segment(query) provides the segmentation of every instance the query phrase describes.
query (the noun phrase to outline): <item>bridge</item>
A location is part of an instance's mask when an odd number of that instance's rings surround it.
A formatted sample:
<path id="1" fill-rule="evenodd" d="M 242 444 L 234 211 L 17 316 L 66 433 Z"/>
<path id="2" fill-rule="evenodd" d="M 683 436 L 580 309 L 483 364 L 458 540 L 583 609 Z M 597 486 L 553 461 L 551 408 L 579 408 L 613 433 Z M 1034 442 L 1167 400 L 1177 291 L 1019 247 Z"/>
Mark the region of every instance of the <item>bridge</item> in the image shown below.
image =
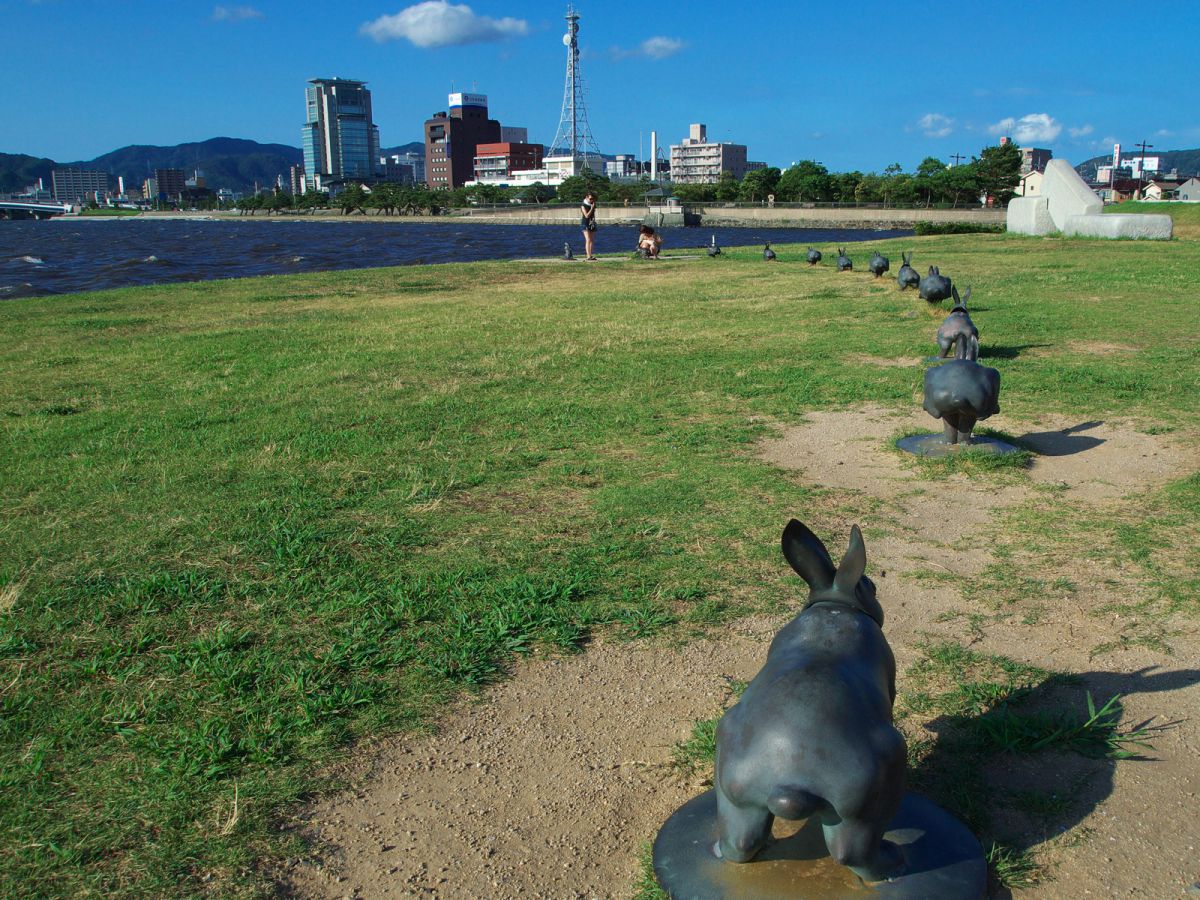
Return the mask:
<path id="1" fill-rule="evenodd" d="M 0 218 L 7 219 L 45 219 L 71 212 L 71 204 L 48 201 L 21 200 L 17 199 L 9 200 L 0 199 Z"/>

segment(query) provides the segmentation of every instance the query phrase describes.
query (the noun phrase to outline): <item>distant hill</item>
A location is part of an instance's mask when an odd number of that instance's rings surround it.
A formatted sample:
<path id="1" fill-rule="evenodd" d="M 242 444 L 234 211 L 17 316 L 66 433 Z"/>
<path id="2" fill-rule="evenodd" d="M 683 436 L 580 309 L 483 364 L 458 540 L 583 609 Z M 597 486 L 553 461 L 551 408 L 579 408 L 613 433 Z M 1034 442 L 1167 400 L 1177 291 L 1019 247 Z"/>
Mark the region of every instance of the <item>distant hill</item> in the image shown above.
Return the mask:
<path id="1" fill-rule="evenodd" d="M 127 187 L 137 187 L 158 168 L 178 168 L 189 174 L 198 169 L 204 173 L 207 187 L 214 189 L 226 188 L 238 192 L 251 191 L 256 183 L 261 186 L 272 185 L 281 174 L 287 184 L 290 167 L 303 161 L 300 148 L 277 144 L 264 144 L 249 140 L 225 137 L 217 137 L 206 141 L 169 146 L 134 145 L 118 149 L 90 160 L 63 162 L 20 154 L 0 154 L 0 193 L 17 192 L 43 178 L 47 189 L 51 188 L 51 169 L 69 166 L 110 172 L 115 187 L 116 176 L 124 176 Z M 425 151 L 423 142 L 413 142 L 382 150 L 381 154 L 386 155 Z"/>
<path id="2" fill-rule="evenodd" d="M 410 142 L 410 143 L 388 148 L 381 148 L 380 152 L 382 156 L 401 155 L 407 153 L 415 153 L 424 154 L 425 146 L 424 142 Z"/>
<path id="3" fill-rule="evenodd" d="M 22 154 L 12 154 L 0 153 L 0 193 L 19 192 L 29 185 L 37 183 L 38 178 L 44 178 L 45 187 L 50 188 L 50 173 L 56 164 L 48 158 L 39 158 Z"/>
<path id="4" fill-rule="evenodd" d="M 1161 151 L 1150 149 L 1145 155 L 1159 157 L 1160 170 L 1165 173 L 1177 168 L 1180 175 L 1185 177 L 1200 174 L 1200 149 Z M 1109 164 L 1112 158 L 1112 153 L 1092 158 L 1076 165 L 1076 169 L 1085 179 L 1090 181 L 1095 177 L 1097 166 Z M 1127 156 L 1134 151 L 1132 147 L 1123 149 L 1122 156 Z"/>
<path id="5" fill-rule="evenodd" d="M 178 168 L 189 174 L 197 169 L 204 173 L 207 188 L 214 189 L 225 188 L 236 191 L 251 190 L 256 182 L 260 185 L 272 185 L 281 174 L 287 184 L 289 167 L 303 161 L 300 148 L 277 144 L 261 144 L 251 140 L 219 137 L 200 142 L 168 146 L 134 145 L 119 149 L 90 160 L 63 164 L 108 172 L 114 176 L 124 176 L 127 187 L 138 186 L 158 168 Z"/>

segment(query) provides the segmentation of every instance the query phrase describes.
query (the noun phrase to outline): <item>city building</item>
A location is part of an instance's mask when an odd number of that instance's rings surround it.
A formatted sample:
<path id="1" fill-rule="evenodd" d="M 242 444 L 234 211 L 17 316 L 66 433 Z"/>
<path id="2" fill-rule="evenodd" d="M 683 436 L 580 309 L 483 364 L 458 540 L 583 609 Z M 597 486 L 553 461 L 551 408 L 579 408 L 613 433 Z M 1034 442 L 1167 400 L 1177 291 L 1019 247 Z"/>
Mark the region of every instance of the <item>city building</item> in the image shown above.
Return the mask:
<path id="1" fill-rule="evenodd" d="M 1176 200 L 1183 202 L 1200 202 L 1200 177 L 1192 177 L 1180 184 L 1176 191 Z"/>
<path id="2" fill-rule="evenodd" d="M 158 196 L 158 181 L 152 177 L 144 180 L 142 188 L 143 199 L 153 202 Z"/>
<path id="3" fill-rule="evenodd" d="M 68 203 L 76 203 L 87 200 L 96 201 L 104 200 L 109 191 L 109 174 L 105 172 L 75 168 L 52 169 L 51 175 L 53 196 L 56 201 Z"/>
<path id="4" fill-rule="evenodd" d="M 477 145 L 474 160 L 474 180 L 478 182 L 491 183 L 507 183 L 514 172 L 536 170 L 542 166 L 543 147 L 539 144 L 500 142 Z"/>
<path id="5" fill-rule="evenodd" d="M 302 163 L 298 165 L 293 165 L 289 167 L 289 183 L 290 191 L 293 197 L 298 197 L 306 192 L 305 168 Z"/>
<path id="6" fill-rule="evenodd" d="M 380 158 L 383 178 L 388 181 L 404 184 L 425 182 L 425 159 L 424 154 L 408 152 L 401 154 L 394 154 Z"/>
<path id="7" fill-rule="evenodd" d="M 474 177 L 474 162 L 477 145 L 499 143 L 501 139 L 501 127 L 499 122 L 488 117 L 487 95 L 470 93 L 451 93 L 449 97 L 449 112 L 438 112 L 424 124 L 426 154 L 426 182 L 431 189 L 461 187 Z"/>
<path id="8" fill-rule="evenodd" d="M 1143 190 L 1142 200 L 1165 201 L 1177 199 L 1177 194 L 1182 182 L 1178 179 L 1157 179 L 1147 182 Z"/>
<path id="9" fill-rule="evenodd" d="M 311 79 L 306 90 L 306 122 L 302 128 L 302 143 L 306 189 L 321 189 L 323 185 L 351 180 L 370 180 L 376 175 L 376 161 L 379 156 L 379 131 L 373 122 L 371 96 L 365 82 L 334 77 L 330 79 Z"/>
<path id="10" fill-rule="evenodd" d="M 640 166 L 635 157 L 629 154 L 617 154 L 613 160 L 605 163 L 604 168 L 604 173 L 608 178 L 617 180 L 637 178 L 640 174 Z"/>
<path id="11" fill-rule="evenodd" d="M 1044 176 L 1044 171 L 1034 169 L 1021 174 L 1016 193 L 1016 195 L 1026 197 L 1041 195 L 1041 187 Z"/>
<path id="12" fill-rule="evenodd" d="M 1046 166 L 1052 157 L 1052 151 L 1048 149 L 1027 147 L 1021 148 L 1022 160 L 1020 174 L 1024 175 L 1031 172 L 1044 172 Z"/>
<path id="13" fill-rule="evenodd" d="M 729 172 L 737 179 L 742 179 L 748 170 L 747 149 L 745 145 L 722 142 L 708 142 L 705 124 L 691 124 L 688 138 L 680 144 L 671 144 L 670 149 L 670 168 L 672 181 L 678 184 L 701 184 L 716 183 L 724 172 Z"/>
<path id="14" fill-rule="evenodd" d="M 187 187 L 185 174 L 182 169 L 173 168 L 155 169 L 154 179 L 156 187 L 155 195 L 148 195 L 151 199 L 172 200 L 180 199 Z"/>
<path id="15" fill-rule="evenodd" d="M 507 126 L 501 125 L 501 131 L 500 142 L 504 143 L 523 144 L 528 144 L 528 128 L 516 126 Z"/>

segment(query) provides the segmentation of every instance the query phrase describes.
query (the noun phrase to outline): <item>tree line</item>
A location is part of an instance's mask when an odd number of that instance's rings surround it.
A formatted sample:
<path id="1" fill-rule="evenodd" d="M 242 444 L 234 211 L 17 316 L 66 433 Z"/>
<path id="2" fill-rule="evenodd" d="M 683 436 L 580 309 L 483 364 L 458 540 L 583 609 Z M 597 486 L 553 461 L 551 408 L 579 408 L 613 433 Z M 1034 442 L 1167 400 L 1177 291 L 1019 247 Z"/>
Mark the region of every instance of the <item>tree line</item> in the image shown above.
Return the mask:
<path id="1" fill-rule="evenodd" d="M 953 166 L 929 156 L 909 174 L 898 164 L 889 165 L 882 173 L 832 172 L 815 160 L 801 160 L 785 170 L 771 167 L 751 171 L 740 181 L 727 172 L 714 184 L 674 184 L 670 193 L 684 202 L 747 202 L 808 203 L 881 204 L 885 206 L 963 207 L 977 204 L 984 198 L 1002 207 L 1016 194 L 1022 155 L 1018 146 L 1009 141 L 1006 145 L 985 147 L 968 163 Z M 346 215 L 365 214 L 370 210 L 383 215 L 435 215 L 446 209 L 514 203 L 533 204 L 571 204 L 580 202 L 589 189 L 605 204 L 641 205 L 647 192 L 658 187 L 646 177 L 634 182 L 616 182 L 587 169 L 579 175 L 567 178 L 556 188 L 539 183 L 521 187 L 485 185 L 433 190 L 422 184 L 377 183 L 370 185 L 350 184 L 332 198 L 326 192 L 310 191 L 295 197 L 283 190 L 242 199 L 237 206 L 245 214 L 313 211 L 318 208 L 336 208 Z"/>

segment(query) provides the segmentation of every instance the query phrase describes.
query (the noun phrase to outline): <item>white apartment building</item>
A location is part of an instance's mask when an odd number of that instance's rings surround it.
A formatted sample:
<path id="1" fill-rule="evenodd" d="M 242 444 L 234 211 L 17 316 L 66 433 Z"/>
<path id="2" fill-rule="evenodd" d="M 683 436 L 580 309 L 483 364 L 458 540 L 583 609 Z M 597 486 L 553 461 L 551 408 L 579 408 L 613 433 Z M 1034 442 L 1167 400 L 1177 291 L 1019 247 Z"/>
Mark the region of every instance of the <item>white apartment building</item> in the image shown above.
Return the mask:
<path id="1" fill-rule="evenodd" d="M 710 143 L 707 139 L 705 124 L 691 124 L 688 137 L 680 144 L 671 144 L 670 149 L 671 180 L 678 184 L 703 184 L 716 183 L 724 172 L 728 171 L 737 179 L 742 179 L 748 170 L 747 149 L 746 145 L 721 142 Z"/>

